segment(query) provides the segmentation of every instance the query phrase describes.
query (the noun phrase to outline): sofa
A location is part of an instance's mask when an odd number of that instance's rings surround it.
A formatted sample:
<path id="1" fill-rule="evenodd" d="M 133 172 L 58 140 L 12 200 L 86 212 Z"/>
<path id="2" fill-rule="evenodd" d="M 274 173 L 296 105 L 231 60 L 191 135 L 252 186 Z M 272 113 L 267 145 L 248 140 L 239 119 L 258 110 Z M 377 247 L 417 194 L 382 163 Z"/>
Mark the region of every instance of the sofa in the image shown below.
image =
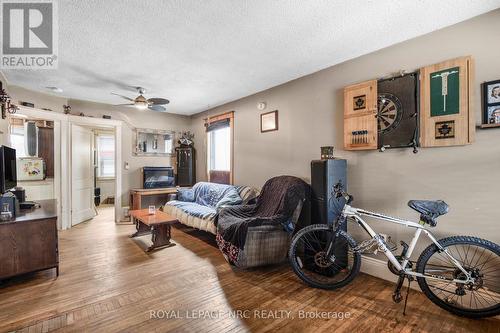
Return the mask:
<path id="1" fill-rule="evenodd" d="M 178 193 L 169 201 L 164 205 L 163 210 L 167 213 L 177 218 L 182 224 L 211 233 L 215 235 L 216 233 L 215 219 L 219 211 L 226 206 L 246 204 L 252 203 L 259 193 L 257 189 L 247 186 L 237 186 L 213 183 L 205 182 L 198 182 L 190 189 L 179 189 Z"/>
<path id="2" fill-rule="evenodd" d="M 214 234 L 218 245 L 225 259 L 231 264 L 240 268 L 247 268 L 280 263 L 286 261 L 291 235 L 294 231 L 299 221 L 303 222 L 308 220 L 303 217 L 308 214 L 308 209 L 304 209 L 304 205 L 308 205 L 309 189 L 308 185 L 298 178 L 289 176 L 278 176 L 267 181 L 261 193 L 256 189 L 246 186 L 237 186 L 204 182 L 200 182 L 194 185 L 192 189 L 179 189 L 178 194 L 165 204 L 163 210 L 167 213 L 177 218 L 182 224 Z M 245 228 L 244 235 L 240 232 Z M 234 241 L 240 237 L 240 242 Z M 230 229 L 235 229 L 233 234 Z"/>

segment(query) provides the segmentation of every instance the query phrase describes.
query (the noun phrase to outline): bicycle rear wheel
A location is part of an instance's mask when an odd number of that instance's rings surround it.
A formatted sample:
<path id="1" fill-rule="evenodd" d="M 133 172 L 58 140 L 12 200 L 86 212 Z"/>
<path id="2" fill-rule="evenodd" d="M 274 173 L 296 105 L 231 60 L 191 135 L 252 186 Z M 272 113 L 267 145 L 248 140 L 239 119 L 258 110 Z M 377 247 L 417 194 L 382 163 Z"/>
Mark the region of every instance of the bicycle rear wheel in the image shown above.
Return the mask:
<path id="1" fill-rule="evenodd" d="M 474 283 L 465 284 L 455 283 L 450 279 L 466 279 L 465 274 L 453 264 L 447 255 L 438 249 L 436 245 L 432 244 L 423 251 L 417 262 L 417 272 L 432 275 L 439 278 L 440 280 L 416 277 L 420 287 L 426 296 L 437 305 L 448 311 L 458 315 L 474 318 L 493 316 L 500 314 L 500 246 L 492 242 L 474 237 L 464 236 L 456 236 L 439 240 L 440 245 L 447 250 L 450 255 L 457 260 L 468 273 L 475 279 Z"/>
<path id="2" fill-rule="evenodd" d="M 317 224 L 303 228 L 296 234 L 292 240 L 289 252 L 289 259 L 294 272 L 306 283 L 312 287 L 326 289 L 336 289 L 344 286 L 352 281 L 359 272 L 361 257 L 359 253 L 352 250 L 356 247 L 356 243 L 352 237 L 344 231 L 340 231 L 339 235 L 335 239 L 333 255 L 332 260 L 326 258 L 327 249 L 330 244 L 335 232 L 329 225 Z"/>

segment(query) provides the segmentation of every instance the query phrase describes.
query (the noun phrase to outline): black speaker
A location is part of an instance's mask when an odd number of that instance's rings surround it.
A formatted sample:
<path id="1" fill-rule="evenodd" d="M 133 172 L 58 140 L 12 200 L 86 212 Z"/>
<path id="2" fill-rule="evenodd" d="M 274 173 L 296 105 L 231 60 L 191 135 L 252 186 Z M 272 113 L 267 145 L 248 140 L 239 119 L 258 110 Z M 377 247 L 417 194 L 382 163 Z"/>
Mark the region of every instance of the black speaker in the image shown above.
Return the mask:
<path id="1" fill-rule="evenodd" d="M 343 198 L 335 198 L 333 192 L 334 185 L 340 181 L 344 186 L 347 191 L 347 161 L 342 159 L 328 159 L 326 160 L 316 160 L 311 162 L 311 183 L 312 191 L 311 214 L 311 224 L 328 224 L 333 222 L 337 219 L 341 212 L 345 202 Z"/>
<path id="2" fill-rule="evenodd" d="M 312 189 L 311 210 L 311 224 L 331 224 L 335 222 L 341 213 L 345 203 L 345 198 L 336 198 L 332 188 L 340 181 L 343 185 L 346 192 L 347 190 L 347 161 L 342 159 L 327 159 L 325 160 L 316 160 L 311 162 L 311 185 Z M 325 270 L 319 268 L 311 262 L 306 263 L 309 269 L 321 275 L 333 276 L 347 266 L 348 258 L 348 251 L 347 244 L 340 244 L 335 244 L 334 254 L 336 258 L 336 265 L 337 269 Z M 318 240 L 322 247 L 326 246 L 328 240 L 326 238 Z M 345 223 L 342 230 L 346 231 Z"/>

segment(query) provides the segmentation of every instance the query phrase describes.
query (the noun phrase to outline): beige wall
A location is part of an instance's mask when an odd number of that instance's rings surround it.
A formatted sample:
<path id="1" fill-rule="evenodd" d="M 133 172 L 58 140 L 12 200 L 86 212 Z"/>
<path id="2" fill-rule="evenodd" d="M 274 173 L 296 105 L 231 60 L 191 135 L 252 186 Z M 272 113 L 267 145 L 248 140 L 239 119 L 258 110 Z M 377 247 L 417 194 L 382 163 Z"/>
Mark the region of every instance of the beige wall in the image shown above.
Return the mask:
<path id="1" fill-rule="evenodd" d="M 68 104 L 68 99 L 64 97 L 48 94 L 41 93 L 30 90 L 17 86 L 8 85 L 8 92 L 10 96 L 13 103 L 20 105 L 20 102 L 29 102 L 34 104 L 35 108 L 42 109 L 49 109 L 53 111 L 59 112 L 63 112 L 63 105 Z"/>
<path id="2" fill-rule="evenodd" d="M 500 9 L 487 14 L 445 29 L 349 61 L 208 111 L 193 117 L 193 129 L 196 133 L 195 142 L 198 151 L 197 168 L 199 179 L 205 176 L 205 150 L 202 118 L 225 111 L 235 110 L 234 171 L 235 183 L 262 186 L 267 179 L 276 175 L 289 174 L 310 180 L 310 161 L 319 158 L 321 145 L 335 145 L 337 156 L 348 160 L 349 189 L 355 198 L 354 205 L 403 217 L 416 219 L 418 215 L 406 206 L 408 199 L 443 199 L 451 205 L 450 213 L 440 219 L 438 227 L 433 230 L 439 237 L 452 234 L 467 234 L 479 236 L 500 243 L 500 232 L 498 228 L 500 184 L 500 129 L 478 130 L 476 143 L 463 147 L 421 149 L 415 156 L 410 149 L 387 150 L 384 154 L 377 151 L 363 152 L 348 152 L 342 150 L 343 114 L 343 87 L 350 84 L 381 77 L 404 69 L 410 71 L 423 66 L 459 56 L 472 55 L 476 61 L 476 96 L 480 95 L 479 86 L 481 82 L 500 78 L 500 44 L 493 42 L 491 36 L 494 31 L 500 31 Z M 260 134 L 259 126 L 259 111 L 255 105 L 264 100 L 268 105 L 265 111 L 279 110 L 279 131 Z M 373 226 L 384 232 L 391 234 L 396 240 L 409 240 L 407 231 L 397 226 L 386 226 L 374 221 Z M 478 124 L 481 118 L 480 101 L 477 97 L 475 107 Z M 354 225 L 350 229 L 359 240 L 363 235 Z"/>
<path id="3" fill-rule="evenodd" d="M 291 174 L 310 180 L 310 160 L 319 158 L 319 146 L 335 145 L 337 156 L 348 159 L 349 186 L 356 199 L 355 205 L 403 217 L 416 218 L 417 214 L 406 207 L 406 201 L 413 198 L 445 199 L 451 206 L 450 213 L 442 218 L 435 232 L 438 236 L 454 234 L 471 234 L 500 242 L 500 233 L 497 226 L 498 211 L 497 198 L 500 193 L 500 179 L 497 175 L 500 167 L 500 129 L 478 130 L 476 143 L 463 147 L 421 149 L 416 156 L 408 149 L 389 150 L 385 152 L 342 152 L 343 110 L 342 88 L 346 85 L 383 76 L 403 69 L 410 70 L 458 56 L 471 55 L 476 59 L 476 95 L 479 96 L 479 82 L 500 78 L 499 44 L 492 42 L 492 32 L 500 30 L 500 9 L 465 22 L 379 51 L 332 67 L 189 118 L 177 115 L 148 113 L 147 117 L 137 110 L 81 101 L 69 101 L 75 111 L 100 117 L 105 113 L 128 123 L 123 130 L 123 161 L 130 164 L 130 170 L 124 170 L 123 189 L 125 193 L 131 188 L 140 186 L 140 167 L 147 165 L 169 165 L 170 159 L 136 157 L 132 155 L 132 126 L 180 131 L 189 128 L 195 132 L 195 143 L 197 150 L 197 180 L 203 180 L 205 173 L 205 137 L 202 118 L 206 115 L 235 110 L 235 183 L 261 187 L 268 178 L 282 174 Z M 27 91 L 21 88 L 8 87 L 14 101 L 25 100 L 34 102 L 37 107 L 45 107 L 61 112 L 66 99 Z M 259 113 L 255 105 L 262 100 L 268 103 L 267 111 L 279 109 L 280 131 L 261 134 L 259 130 Z M 380 232 L 390 233 L 396 240 L 408 240 L 408 233 L 402 228 L 376 224 Z M 480 102 L 478 97 L 475 106 L 477 121 L 480 121 Z M 6 133 L 6 122 L 0 119 L 0 129 Z M 354 227 L 350 229 L 359 240 L 361 234 Z"/>

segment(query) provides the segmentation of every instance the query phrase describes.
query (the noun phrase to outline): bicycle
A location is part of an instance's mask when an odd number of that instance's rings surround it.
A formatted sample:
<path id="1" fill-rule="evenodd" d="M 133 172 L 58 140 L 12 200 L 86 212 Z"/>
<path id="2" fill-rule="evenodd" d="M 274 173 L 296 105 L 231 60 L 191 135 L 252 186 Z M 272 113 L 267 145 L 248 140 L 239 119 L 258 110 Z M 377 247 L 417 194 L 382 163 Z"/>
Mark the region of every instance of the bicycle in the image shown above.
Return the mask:
<path id="1" fill-rule="evenodd" d="M 397 303 L 402 301 L 401 291 L 404 281 L 408 278 L 408 290 L 406 295 L 404 315 L 411 281 L 416 279 L 422 292 L 435 304 L 454 314 L 474 318 L 490 317 L 500 314 L 500 246 L 492 242 L 471 236 L 455 236 L 437 240 L 426 227 L 428 225 L 432 227 L 436 226 L 438 217 L 448 212 L 448 205 L 443 201 L 409 200 L 408 205 L 421 214 L 419 223 L 413 222 L 358 208 L 352 207 L 353 196 L 345 192 L 341 183 L 337 183 L 333 188 L 332 198 L 344 198 L 345 204 L 338 219 L 331 224 L 314 224 L 306 227 L 297 232 L 292 239 L 289 251 L 289 259 L 295 273 L 307 284 L 313 287 L 325 289 L 338 289 L 352 282 L 360 270 L 361 254 L 369 249 L 382 252 L 388 259 L 388 269 L 399 277 L 392 299 Z M 362 216 L 369 217 L 414 228 L 415 232 L 410 244 L 401 241 L 402 251 L 400 255 L 394 255 L 395 248 L 390 248 L 385 240 L 363 220 Z M 348 220 L 352 220 L 372 237 L 359 244 L 345 231 Z M 416 262 L 409 260 L 422 233 L 426 234 L 432 243 L 420 255 Z"/>

